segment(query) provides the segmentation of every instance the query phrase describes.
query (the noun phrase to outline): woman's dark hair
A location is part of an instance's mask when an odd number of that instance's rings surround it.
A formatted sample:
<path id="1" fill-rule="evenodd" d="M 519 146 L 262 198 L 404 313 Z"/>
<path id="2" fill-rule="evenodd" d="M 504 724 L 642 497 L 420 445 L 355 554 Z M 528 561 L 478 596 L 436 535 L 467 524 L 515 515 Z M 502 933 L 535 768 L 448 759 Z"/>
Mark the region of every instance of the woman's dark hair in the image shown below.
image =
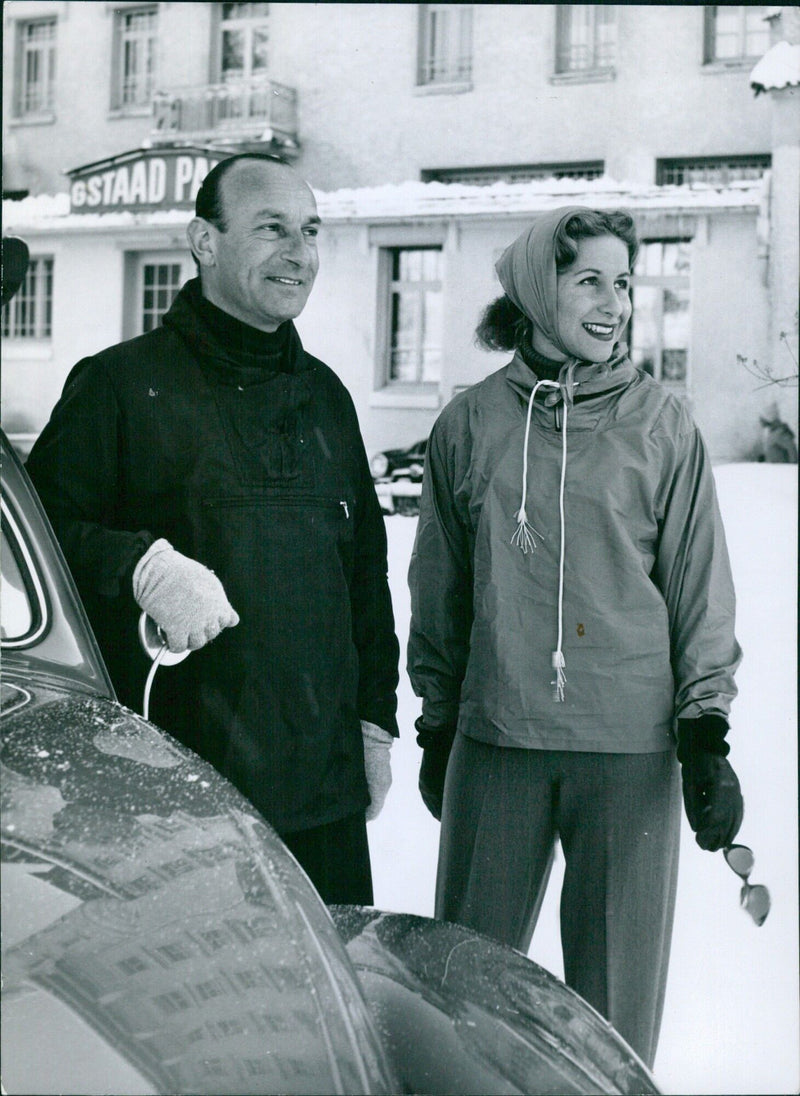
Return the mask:
<path id="1" fill-rule="evenodd" d="M 634 265 L 638 249 L 638 240 L 633 218 L 624 211 L 586 210 L 575 213 L 561 224 L 555 236 L 555 255 L 557 272 L 561 273 L 573 263 L 577 255 L 579 241 L 584 238 L 611 235 L 618 237 L 627 247 L 630 266 Z M 528 317 L 504 294 L 487 305 L 476 328 L 475 343 L 485 350 L 514 350 L 530 346 L 532 324 Z"/>
<path id="2" fill-rule="evenodd" d="M 225 232 L 227 227 L 221 192 L 221 185 L 225 176 L 235 163 L 242 161 L 265 161 L 290 166 L 290 162 L 279 156 L 265 153 L 239 153 L 222 160 L 213 167 L 205 177 L 198 191 L 195 203 L 195 215 L 210 222 L 221 232 Z"/>

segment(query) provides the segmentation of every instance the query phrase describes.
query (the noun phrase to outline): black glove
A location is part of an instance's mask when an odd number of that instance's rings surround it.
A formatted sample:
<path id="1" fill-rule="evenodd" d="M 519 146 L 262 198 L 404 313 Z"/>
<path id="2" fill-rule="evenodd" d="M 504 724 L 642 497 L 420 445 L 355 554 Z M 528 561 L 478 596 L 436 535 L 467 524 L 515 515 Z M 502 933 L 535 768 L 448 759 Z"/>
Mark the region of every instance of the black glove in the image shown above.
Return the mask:
<path id="1" fill-rule="evenodd" d="M 729 726 L 721 715 L 705 714 L 695 719 L 682 719 L 678 721 L 678 744 L 677 755 L 682 767 L 683 797 L 687 818 L 700 847 L 709 851 L 715 851 L 732 843 L 742 823 L 744 807 L 738 778 L 726 758 L 729 750 L 725 737 Z"/>
<path id="2" fill-rule="evenodd" d="M 434 728 L 425 727 L 420 716 L 415 723 L 418 744 L 423 748 L 423 757 L 420 769 L 418 785 L 423 802 L 435 819 L 441 820 L 444 785 L 448 761 L 456 731 L 455 726 L 445 726 Z"/>

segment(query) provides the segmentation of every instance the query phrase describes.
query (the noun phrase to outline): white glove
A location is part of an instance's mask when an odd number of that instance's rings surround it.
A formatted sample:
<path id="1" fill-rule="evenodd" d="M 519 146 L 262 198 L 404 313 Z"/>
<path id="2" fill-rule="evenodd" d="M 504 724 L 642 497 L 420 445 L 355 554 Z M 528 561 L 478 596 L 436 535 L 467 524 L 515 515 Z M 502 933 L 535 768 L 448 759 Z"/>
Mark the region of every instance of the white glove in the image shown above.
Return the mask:
<path id="1" fill-rule="evenodd" d="M 133 594 L 137 603 L 165 633 L 170 651 L 176 652 L 200 648 L 215 638 L 224 628 L 238 625 L 239 617 L 230 604 L 221 583 L 214 573 L 198 562 L 181 554 L 163 538 L 154 542 L 138 563 L 133 574 Z"/>
<path id="2" fill-rule="evenodd" d="M 390 751 L 394 738 L 391 734 L 374 724 L 362 720 L 361 724 L 364 747 L 365 770 L 371 801 L 365 812 L 366 820 L 370 821 L 377 817 L 383 807 L 387 795 L 392 782 L 390 759 Z"/>

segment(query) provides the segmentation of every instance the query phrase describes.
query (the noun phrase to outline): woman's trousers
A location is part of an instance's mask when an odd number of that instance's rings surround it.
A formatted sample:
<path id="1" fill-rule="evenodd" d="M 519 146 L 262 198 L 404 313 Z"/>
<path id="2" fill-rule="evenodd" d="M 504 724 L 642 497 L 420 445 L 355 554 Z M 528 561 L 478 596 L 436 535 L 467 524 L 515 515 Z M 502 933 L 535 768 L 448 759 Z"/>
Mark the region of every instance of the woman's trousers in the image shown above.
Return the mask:
<path id="1" fill-rule="evenodd" d="M 605 1016 L 648 1066 L 653 1066 L 663 1008 L 677 883 L 681 805 L 679 766 L 672 751 L 642 754 L 610 754 L 496 747 L 457 734 L 445 782 L 436 894 L 436 917 L 468 926 L 527 953 L 547 884 L 556 841 L 560 840 L 566 864 L 560 906 L 561 939 L 566 983 Z"/>

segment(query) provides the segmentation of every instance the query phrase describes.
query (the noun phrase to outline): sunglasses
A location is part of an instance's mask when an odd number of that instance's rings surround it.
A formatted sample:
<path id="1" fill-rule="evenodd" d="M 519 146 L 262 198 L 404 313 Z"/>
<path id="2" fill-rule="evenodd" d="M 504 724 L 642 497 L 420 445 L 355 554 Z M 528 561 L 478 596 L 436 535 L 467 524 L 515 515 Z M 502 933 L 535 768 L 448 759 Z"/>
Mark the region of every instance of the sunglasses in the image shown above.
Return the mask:
<path id="1" fill-rule="evenodd" d="M 740 903 L 742 907 L 752 918 L 756 925 L 761 926 L 766 919 L 771 907 L 771 901 L 768 889 L 763 885 L 751 885 L 748 880 L 754 865 L 754 855 L 751 849 L 743 845 L 734 844 L 726 847 L 724 851 L 725 860 L 731 868 L 743 881 L 740 897 Z"/>

